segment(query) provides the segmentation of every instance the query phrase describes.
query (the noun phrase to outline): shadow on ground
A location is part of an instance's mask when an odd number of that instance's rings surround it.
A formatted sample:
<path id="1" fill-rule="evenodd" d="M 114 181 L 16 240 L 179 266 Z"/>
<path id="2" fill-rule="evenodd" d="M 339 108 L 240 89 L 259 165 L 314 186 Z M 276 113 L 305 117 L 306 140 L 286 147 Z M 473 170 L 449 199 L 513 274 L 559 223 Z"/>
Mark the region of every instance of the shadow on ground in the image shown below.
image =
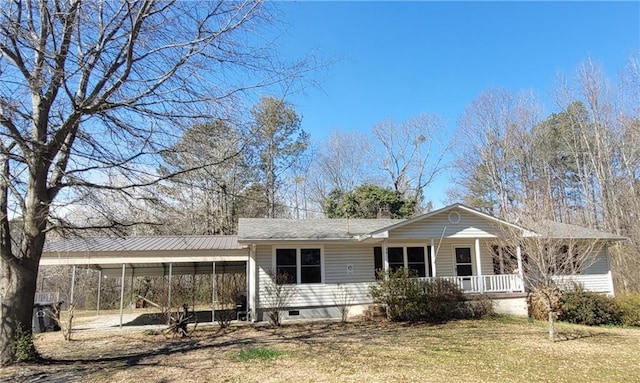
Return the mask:
<path id="1" fill-rule="evenodd" d="M 144 313 L 135 318 L 134 320 L 124 323 L 123 326 L 135 326 L 158 325 L 162 325 L 167 323 L 167 318 L 166 314 L 160 313 Z M 207 310 L 196 311 L 197 323 L 208 323 L 212 322 L 212 312 Z M 217 321 L 223 318 L 229 318 L 236 319 L 236 314 L 235 310 L 216 310 L 215 315 Z"/>

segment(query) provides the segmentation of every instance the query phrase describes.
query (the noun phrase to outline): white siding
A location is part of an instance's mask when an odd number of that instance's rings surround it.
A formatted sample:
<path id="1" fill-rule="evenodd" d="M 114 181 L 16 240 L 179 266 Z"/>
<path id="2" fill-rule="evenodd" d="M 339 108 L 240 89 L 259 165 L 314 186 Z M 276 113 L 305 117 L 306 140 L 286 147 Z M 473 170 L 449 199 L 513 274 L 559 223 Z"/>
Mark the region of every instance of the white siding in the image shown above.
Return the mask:
<path id="1" fill-rule="evenodd" d="M 338 303 L 341 288 L 347 290 L 352 304 L 364 304 L 372 302 L 369 296 L 369 285 L 374 279 L 374 265 L 373 246 L 360 244 L 311 244 L 307 243 L 298 247 L 310 248 L 315 247 L 323 247 L 324 263 L 324 283 L 316 284 L 304 284 L 290 285 L 296 291 L 289 303 L 290 308 L 334 306 Z M 273 266 L 273 245 L 259 245 L 256 250 L 257 264 L 259 276 L 258 287 L 258 308 L 264 308 L 267 304 L 265 287 L 270 281 L 269 274 Z M 347 266 L 352 265 L 350 274 Z"/>
<path id="2" fill-rule="evenodd" d="M 455 258 L 454 247 L 467 247 L 471 249 L 473 275 L 477 275 L 477 267 L 475 255 L 475 241 L 468 239 L 442 239 L 436 258 L 436 276 L 455 276 Z M 493 275 L 493 267 L 492 254 L 488 245 L 490 243 L 485 240 L 480 240 L 481 268 L 483 275 Z M 438 248 L 439 240 L 435 240 L 435 247 Z"/>
<path id="3" fill-rule="evenodd" d="M 394 229 L 389 232 L 389 238 L 433 238 L 437 239 L 442 237 L 465 238 L 481 238 L 494 237 L 498 236 L 500 232 L 495 223 L 489 220 L 460 209 L 455 209 L 451 211 L 446 211 L 413 223 Z M 459 223 L 450 223 L 449 218 L 449 212 L 457 212 L 460 217 Z"/>
<path id="4" fill-rule="evenodd" d="M 575 275 L 569 276 L 555 277 L 556 282 L 561 286 L 566 286 L 568 287 L 574 282 L 581 284 L 586 290 L 595 292 L 606 293 L 612 295 L 614 294 L 612 281 L 610 272 L 606 274 Z"/>
<path id="5" fill-rule="evenodd" d="M 340 283 L 369 282 L 373 280 L 375 275 L 374 268 L 374 264 L 373 245 L 352 244 L 332 244 L 324 246 L 325 262 L 325 281 L 327 284 Z M 352 274 L 348 273 L 347 265 L 352 265 Z"/>

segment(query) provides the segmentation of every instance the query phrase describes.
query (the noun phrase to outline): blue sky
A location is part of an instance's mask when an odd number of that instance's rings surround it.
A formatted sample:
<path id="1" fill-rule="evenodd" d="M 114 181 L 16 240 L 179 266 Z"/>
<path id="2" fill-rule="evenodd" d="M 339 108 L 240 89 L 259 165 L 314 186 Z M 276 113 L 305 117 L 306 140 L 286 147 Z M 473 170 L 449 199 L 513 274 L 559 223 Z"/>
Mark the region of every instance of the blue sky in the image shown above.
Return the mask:
<path id="1" fill-rule="evenodd" d="M 321 86 L 287 98 L 303 116 L 303 127 L 316 140 L 323 139 L 332 129 L 368 131 L 375 123 L 385 119 L 403 120 L 424 113 L 437 113 L 446 119 L 448 132 L 454 132 L 457 119 L 469 103 L 483 91 L 498 87 L 516 91 L 533 89 L 543 101 L 553 87 L 557 73 L 571 75 L 579 64 L 589 58 L 601 64 L 611 77 L 621 70 L 629 56 L 640 51 L 640 2 L 317 2 L 281 2 L 276 5 L 281 13 L 284 32 L 278 40 L 284 56 L 295 58 L 311 52 L 326 60 L 338 59 L 336 63 L 315 75 Z M 432 198 L 438 208 L 447 179 L 445 175 L 432 189 Z M 545 113 L 553 112 L 553 105 L 548 104 Z"/>

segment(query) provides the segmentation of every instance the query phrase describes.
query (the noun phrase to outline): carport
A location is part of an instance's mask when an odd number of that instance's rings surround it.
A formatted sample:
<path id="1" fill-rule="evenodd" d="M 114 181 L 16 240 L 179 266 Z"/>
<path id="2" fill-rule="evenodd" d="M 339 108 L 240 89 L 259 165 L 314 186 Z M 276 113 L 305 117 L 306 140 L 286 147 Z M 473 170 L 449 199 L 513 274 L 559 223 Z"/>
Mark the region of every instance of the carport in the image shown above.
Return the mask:
<path id="1" fill-rule="evenodd" d="M 120 326 L 121 328 L 124 308 L 124 294 L 125 278 L 133 278 L 139 276 L 161 276 L 168 277 L 168 306 L 171 307 L 171 278 L 175 275 L 211 274 L 212 278 L 212 321 L 215 316 L 215 304 L 216 290 L 215 279 L 216 273 L 245 273 L 249 276 L 249 250 L 246 246 L 238 245 L 237 236 L 165 236 L 143 237 L 75 237 L 51 242 L 46 245 L 40 262 L 41 266 L 72 265 L 71 303 L 73 301 L 76 267 L 84 267 L 99 270 L 97 300 L 97 310 L 99 314 L 101 284 L 103 276 L 121 277 L 120 306 Z M 250 278 L 246 277 L 248 293 Z"/>

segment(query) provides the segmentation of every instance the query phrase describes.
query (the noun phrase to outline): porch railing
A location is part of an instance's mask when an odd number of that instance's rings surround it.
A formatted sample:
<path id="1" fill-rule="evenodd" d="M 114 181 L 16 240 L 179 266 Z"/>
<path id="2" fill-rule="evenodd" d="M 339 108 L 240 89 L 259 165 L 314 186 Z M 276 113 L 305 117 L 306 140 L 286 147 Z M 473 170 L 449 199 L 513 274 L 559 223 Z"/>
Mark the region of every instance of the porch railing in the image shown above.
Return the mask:
<path id="1" fill-rule="evenodd" d="M 427 277 L 421 279 L 428 280 L 447 280 L 457 285 L 463 292 L 470 293 L 503 293 L 524 292 L 524 285 L 522 279 L 517 274 L 507 274 L 503 275 L 466 276 Z"/>

